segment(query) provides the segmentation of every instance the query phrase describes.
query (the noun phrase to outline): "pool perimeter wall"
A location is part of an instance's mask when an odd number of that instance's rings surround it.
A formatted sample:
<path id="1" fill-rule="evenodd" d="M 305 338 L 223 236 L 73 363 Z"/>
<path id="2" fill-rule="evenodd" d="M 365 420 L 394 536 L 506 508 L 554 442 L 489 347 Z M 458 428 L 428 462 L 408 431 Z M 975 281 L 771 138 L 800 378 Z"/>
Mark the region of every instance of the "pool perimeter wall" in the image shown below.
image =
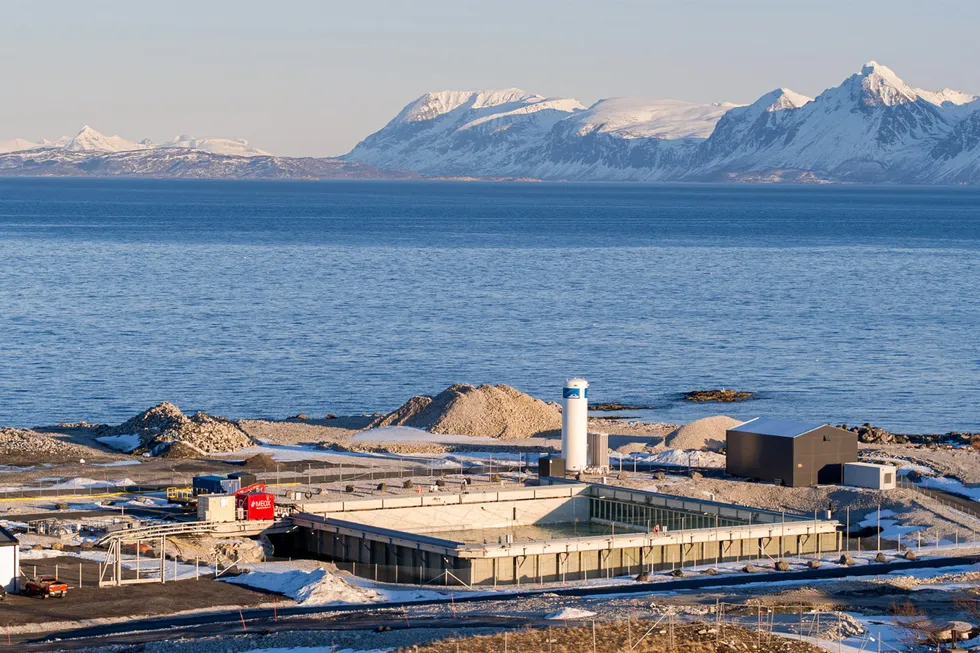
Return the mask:
<path id="1" fill-rule="evenodd" d="M 291 516 L 296 528 L 283 544 L 289 555 L 329 560 L 354 574 L 389 582 L 479 585 L 520 584 L 595 579 L 711 563 L 839 551 L 841 544 L 838 521 L 686 498 L 607 486 L 568 483 L 541 487 L 459 494 L 445 493 L 305 504 L 305 512 Z M 474 529 L 513 528 L 534 524 L 565 523 L 575 520 L 614 524 L 623 529 L 612 535 L 569 537 L 529 542 L 464 543 L 438 537 L 440 533 Z M 649 532 L 653 524 L 676 524 L 666 532 Z"/>

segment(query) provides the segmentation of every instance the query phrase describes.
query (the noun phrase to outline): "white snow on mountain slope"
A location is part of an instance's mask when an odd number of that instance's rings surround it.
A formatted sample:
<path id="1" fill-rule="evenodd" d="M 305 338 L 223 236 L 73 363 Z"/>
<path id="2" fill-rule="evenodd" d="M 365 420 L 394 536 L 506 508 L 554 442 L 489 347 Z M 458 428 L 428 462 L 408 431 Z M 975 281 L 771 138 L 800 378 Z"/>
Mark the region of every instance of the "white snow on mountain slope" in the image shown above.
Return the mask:
<path id="1" fill-rule="evenodd" d="M 696 175 L 713 169 L 735 165 L 740 160 L 751 156 L 760 149 L 766 148 L 784 132 L 784 125 L 793 119 L 794 111 L 810 103 L 812 99 L 789 89 L 779 88 L 766 94 L 750 105 L 731 109 L 719 120 L 710 138 L 698 149 L 692 173 Z"/>
<path id="2" fill-rule="evenodd" d="M 444 91 L 426 94 L 409 104 L 382 129 L 363 140 L 344 158 L 384 168 L 402 168 L 433 176 L 509 176 L 513 171 L 526 169 L 543 137 L 559 121 L 585 109 L 582 104 L 571 98 L 548 98 L 513 88 L 487 91 Z"/>
<path id="3" fill-rule="evenodd" d="M 149 149 L 150 145 L 129 141 L 119 136 L 106 136 L 86 125 L 63 147 L 68 151 L 77 152 L 89 151 L 96 152 L 118 152 L 145 149 Z"/>
<path id="4" fill-rule="evenodd" d="M 345 158 L 386 168 L 404 168 L 424 175 L 521 176 L 555 179 L 652 181 L 677 179 L 766 178 L 766 171 L 783 170 L 812 173 L 819 178 L 864 181 L 893 181 L 927 178 L 931 160 L 929 153 L 973 107 L 970 94 L 949 90 L 930 92 L 912 88 L 887 66 L 871 61 L 841 83 L 813 99 L 784 88 L 769 93 L 747 107 L 726 103 L 702 105 L 674 100 L 604 99 L 584 110 L 575 100 L 547 99 L 518 89 L 429 93 L 410 104 L 383 129 L 365 139 Z"/>
<path id="5" fill-rule="evenodd" d="M 13 139 L 4 141 L 0 141 L 0 153 L 6 153 L 30 150 L 44 147 L 43 143 L 39 142 L 36 142 L 21 138 L 15 138 Z"/>
<path id="6" fill-rule="evenodd" d="M 219 154 L 233 156 L 270 156 L 270 153 L 250 145 L 246 139 L 202 138 L 196 138 L 186 135 L 180 135 L 167 142 L 155 145 L 155 149 L 172 148 L 180 148 L 198 150 Z"/>
<path id="7" fill-rule="evenodd" d="M 913 102 L 919 98 L 914 89 L 909 86 L 889 68 L 873 60 L 864 65 L 861 71 L 851 76 L 840 86 L 824 93 L 832 93 L 836 95 L 848 95 L 851 100 L 869 107 L 880 106 L 891 106 Z"/>
<path id="8" fill-rule="evenodd" d="M 931 176 L 930 181 L 947 183 L 980 184 L 980 107 L 957 124 L 946 138 L 937 143 L 930 153 L 934 163 L 930 172 Z"/>
<path id="9" fill-rule="evenodd" d="M 203 151 L 221 155 L 250 157 L 271 155 L 266 151 L 253 147 L 245 139 L 200 138 L 184 135 L 178 136 L 171 140 L 160 144 L 155 144 L 147 138 L 137 143 L 118 136 L 107 136 L 86 125 L 73 137 L 62 137 L 54 141 L 44 140 L 36 142 L 21 138 L 0 142 L 0 154 L 37 149 L 62 149 L 68 152 L 110 153 L 172 148 L 178 148 Z"/>
<path id="10" fill-rule="evenodd" d="M 480 91 L 441 91 L 427 93 L 405 107 L 391 123 L 430 121 L 438 117 L 461 109 L 471 112 L 482 110 L 498 110 L 502 107 L 515 107 L 539 102 L 545 99 L 541 96 L 529 93 L 517 88 Z"/>
<path id="11" fill-rule="evenodd" d="M 673 100 L 651 100 L 632 98 L 612 98 L 599 101 L 585 111 L 568 120 L 568 125 L 575 125 L 576 133 L 580 136 L 594 132 L 612 134 L 625 138 L 654 138 L 664 140 L 671 140 L 687 138 L 707 138 L 713 131 L 716 123 L 728 110 L 737 106 L 731 103 L 719 103 L 703 105 Z"/>
<path id="12" fill-rule="evenodd" d="M 806 170 L 828 178 L 859 181 L 898 181 L 923 174 L 931 145 L 949 133 L 958 118 L 919 95 L 890 69 L 871 61 L 840 85 L 824 92 L 802 106 L 781 111 L 781 118 L 745 131 L 722 148 L 718 147 L 723 131 L 722 124 L 706 146 L 707 157 L 701 156 L 696 174 L 708 175 L 711 170 L 741 173 L 771 170 Z"/>

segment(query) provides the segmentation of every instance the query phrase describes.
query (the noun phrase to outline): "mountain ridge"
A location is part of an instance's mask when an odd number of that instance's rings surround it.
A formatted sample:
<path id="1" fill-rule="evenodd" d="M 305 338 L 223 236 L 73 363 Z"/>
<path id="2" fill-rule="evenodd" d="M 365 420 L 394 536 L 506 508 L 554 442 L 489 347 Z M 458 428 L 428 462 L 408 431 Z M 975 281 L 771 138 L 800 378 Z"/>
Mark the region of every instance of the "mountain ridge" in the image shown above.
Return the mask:
<path id="1" fill-rule="evenodd" d="M 19 138 L 0 142 L 0 175 L 193 177 L 198 178 L 436 178 L 670 182 L 736 181 L 757 182 L 835 182 L 980 185 L 980 96 L 948 88 L 936 92 L 911 86 L 887 66 L 871 60 L 841 82 L 811 98 L 781 86 L 746 105 L 727 102 L 700 104 L 680 100 L 615 97 L 601 99 L 588 106 L 573 98 L 538 95 L 519 88 L 432 91 L 414 99 L 381 129 L 367 136 L 342 157 L 278 157 L 241 139 L 199 138 L 182 134 L 162 143 L 106 135 L 85 124 L 74 137 L 35 141 Z"/>
<path id="2" fill-rule="evenodd" d="M 824 181 L 878 183 L 980 183 L 980 98 L 954 89 L 931 91 L 912 87 L 887 66 L 871 60 L 837 85 L 811 98 L 785 88 L 776 89 L 745 106 L 723 102 L 701 105 L 675 100 L 607 98 L 585 107 L 572 98 L 546 98 L 520 89 L 427 93 L 408 105 L 386 125 L 357 144 L 343 159 L 383 167 L 397 167 L 415 171 L 423 176 L 524 177 L 548 180 L 665 181 Z M 546 101 L 557 108 L 544 119 L 527 121 L 533 106 Z M 482 134 L 466 133 L 461 121 L 495 125 L 494 131 Z M 412 109 L 424 105 L 424 113 Z"/>

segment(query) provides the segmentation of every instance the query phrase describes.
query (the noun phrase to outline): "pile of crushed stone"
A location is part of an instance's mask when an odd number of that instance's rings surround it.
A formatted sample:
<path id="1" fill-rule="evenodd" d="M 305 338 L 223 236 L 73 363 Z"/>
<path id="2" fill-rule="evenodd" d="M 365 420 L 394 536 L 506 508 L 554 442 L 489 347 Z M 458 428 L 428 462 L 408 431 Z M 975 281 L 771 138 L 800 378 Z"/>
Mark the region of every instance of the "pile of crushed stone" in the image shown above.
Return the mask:
<path id="1" fill-rule="evenodd" d="M 426 430 L 433 433 L 511 439 L 550 435 L 561 431 L 561 413 L 558 405 L 547 403 L 506 385 L 483 385 L 476 387 L 466 384 L 455 384 L 435 396 L 416 396 L 395 411 L 379 418 L 369 427 L 405 426 Z"/>
<path id="2" fill-rule="evenodd" d="M 46 459 L 50 457 L 71 458 L 78 458 L 92 453 L 92 451 L 70 443 L 65 442 L 51 435 L 32 430 L 0 427 L 0 454 L 6 459 L 18 459 L 23 456 L 43 455 Z"/>
<path id="3" fill-rule="evenodd" d="M 719 452 L 726 447 L 727 439 L 726 430 L 742 423 L 742 421 L 726 416 L 721 415 L 698 419 L 680 427 L 667 436 L 665 444 L 668 448 L 675 449 Z"/>
<path id="4" fill-rule="evenodd" d="M 256 444 L 234 421 L 198 412 L 188 418 L 175 404 L 165 402 L 137 415 L 117 427 L 101 427 L 95 434 L 101 439 L 131 435 L 139 437 L 138 446 L 131 453 L 148 453 L 153 456 L 169 455 L 170 448 L 177 447 L 173 457 L 192 457 L 196 455 L 234 451 Z"/>

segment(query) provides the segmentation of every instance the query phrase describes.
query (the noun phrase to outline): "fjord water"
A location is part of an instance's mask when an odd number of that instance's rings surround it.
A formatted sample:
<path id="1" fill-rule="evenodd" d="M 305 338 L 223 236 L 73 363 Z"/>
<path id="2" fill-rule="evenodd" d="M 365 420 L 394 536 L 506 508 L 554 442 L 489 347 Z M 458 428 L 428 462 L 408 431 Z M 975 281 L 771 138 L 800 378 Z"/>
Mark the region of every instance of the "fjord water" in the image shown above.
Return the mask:
<path id="1" fill-rule="evenodd" d="M 454 382 L 510 384 L 543 398 L 557 400 L 565 376 L 584 375 L 592 382 L 591 400 L 638 402 L 656 408 L 629 414 L 675 422 L 721 412 L 747 418 L 761 414 L 848 423 L 870 422 L 903 432 L 980 431 L 980 190 L 958 188 L 411 182 L 293 182 L 0 179 L 0 424 L 24 426 L 79 420 L 116 423 L 160 401 L 235 417 L 338 413 L 390 410 L 413 394 L 436 392 Z M 680 392 L 726 386 L 760 393 L 757 401 L 722 406 L 681 402 Z"/>

